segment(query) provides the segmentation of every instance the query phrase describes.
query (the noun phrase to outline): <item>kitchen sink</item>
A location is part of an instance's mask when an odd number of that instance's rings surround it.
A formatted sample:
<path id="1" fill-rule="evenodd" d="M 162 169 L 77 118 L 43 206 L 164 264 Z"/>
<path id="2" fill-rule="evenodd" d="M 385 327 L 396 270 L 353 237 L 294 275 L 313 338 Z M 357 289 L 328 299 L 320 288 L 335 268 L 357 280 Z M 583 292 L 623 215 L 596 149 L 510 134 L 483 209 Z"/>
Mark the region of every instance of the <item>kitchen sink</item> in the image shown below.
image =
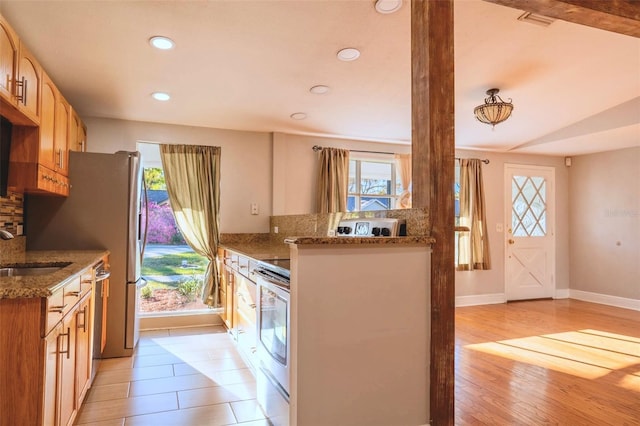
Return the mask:
<path id="1" fill-rule="evenodd" d="M 69 265 L 71 263 L 43 263 L 21 264 L 0 267 L 0 277 L 23 276 L 32 276 L 43 275 L 55 272 Z"/>

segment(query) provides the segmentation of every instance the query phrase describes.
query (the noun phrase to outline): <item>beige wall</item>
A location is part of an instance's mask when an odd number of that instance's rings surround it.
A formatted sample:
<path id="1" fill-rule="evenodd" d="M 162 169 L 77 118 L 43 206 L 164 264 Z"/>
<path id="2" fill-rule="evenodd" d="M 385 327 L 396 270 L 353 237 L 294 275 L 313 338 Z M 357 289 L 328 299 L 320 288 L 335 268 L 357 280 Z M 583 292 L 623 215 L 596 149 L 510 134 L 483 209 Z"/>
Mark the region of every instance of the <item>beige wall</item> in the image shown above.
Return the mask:
<path id="1" fill-rule="evenodd" d="M 221 232 L 227 233 L 254 232 L 268 232 L 271 212 L 272 175 L 272 138 L 271 133 L 237 131 L 130 121 L 94 118 L 89 118 L 85 120 L 88 131 L 88 150 L 94 152 L 104 152 L 109 153 L 121 150 L 136 150 L 136 142 L 154 142 L 159 143 L 220 146 L 222 150 L 221 159 L 221 201 L 220 224 Z M 250 203 L 259 203 L 259 215 L 250 215 Z"/>
<path id="2" fill-rule="evenodd" d="M 499 296 L 505 292 L 505 271 L 504 252 L 505 232 L 497 232 L 496 224 L 502 224 L 505 231 L 509 226 L 504 216 L 504 164 L 513 164 L 547 166 L 555 167 L 556 193 L 556 263 L 556 290 L 565 290 L 569 288 L 569 225 L 568 214 L 569 208 L 568 197 L 569 170 L 564 164 L 564 159 L 560 157 L 507 154 L 473 151 L 465 151 L 457 150 L 456 156 L 464 158 L 474 158 L 489 159 L 490 163 L 483 166 L 484 187 L 486 195 L 488 233 L 492 263 L 492 269 L 485 271 L 455 271 L 456 297 L 487 295 L 496 295 L 495 301 L 499 301 Z"/>
<path id="3" fill-rule="evenodd" d="M 88 118 L 86 122 L 89 134 L 88 141 L 89 151 L 112 152 L 119 150 L 136 150 L 136 142 L 180 143 L 222 146 L 221 193 L 221 231 L 227 233 L 269 232 L 269 215 L 304 214 L 315 210 L 314 192 L 317 169 L 317 154 L 312 149 L 313 145 L 361 150 L 410 153 L 410 145 L 386 144 L 364 141 L 273 133 L 245 132 L 106 119 Z M 569 229 L 568 178 L 569 170 L 561 157 L 504 154 L 470 151 L 458 151 L 456 155 L 463 157 L 487 158 L 492 162 L 484 168 L 488 228 L 493 266 L 490 271 L 456 272 L 456 297 L 504 294 L 504 234 L 496 231 L 496 225 L 504 222 L 503 204 L 504 163 L 550 166 L 556 169 L 556 273 L 557 289 L 569 289 Z M 252 202 L 260 203 L 260 215 L 251 216 L 249 207 Z"/>
<path id="4" fill-rule="evenodd" d="M 273 180 L 274 184 L 273 201 L 273 215 L 306 214 L 315 212 L 315 195 L 318 154 L 311 149 L 315 145 L 328 147 L 380 152 L 405 153 L 411 153 L 411 145 L 380 143 L 356 140 L 274 133 L 273 158 Z"/>
<path id="5" fill-rule="evenodd" d="M 571 252 L 570 261 L 571 289 L 625 298 L 640 300 L 640 147 L 574 157 L 572 163 L 570 174 L 570 216 L 571 230 L 570 234 Z"/>

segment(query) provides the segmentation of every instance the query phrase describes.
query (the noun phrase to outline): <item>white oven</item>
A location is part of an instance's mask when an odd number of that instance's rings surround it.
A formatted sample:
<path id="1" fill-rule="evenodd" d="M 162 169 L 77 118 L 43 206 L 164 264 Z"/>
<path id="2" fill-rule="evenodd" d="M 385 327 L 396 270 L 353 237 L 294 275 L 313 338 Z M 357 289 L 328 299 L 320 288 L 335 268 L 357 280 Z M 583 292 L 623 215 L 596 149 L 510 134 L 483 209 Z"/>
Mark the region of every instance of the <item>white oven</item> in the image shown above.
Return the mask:
<path id="1" fill-rule="evenodd" d="M 258 400 L 270 421 L 274 426 L 288 425 L 289 421 L 290 363 L 290 303 L 289 278 L 267 269 L 257 268 L 255 272 L 257 277 L 257 328 L 258 340 L 257 349 L 258 367 L 256 371 L 257 380 Z"/>

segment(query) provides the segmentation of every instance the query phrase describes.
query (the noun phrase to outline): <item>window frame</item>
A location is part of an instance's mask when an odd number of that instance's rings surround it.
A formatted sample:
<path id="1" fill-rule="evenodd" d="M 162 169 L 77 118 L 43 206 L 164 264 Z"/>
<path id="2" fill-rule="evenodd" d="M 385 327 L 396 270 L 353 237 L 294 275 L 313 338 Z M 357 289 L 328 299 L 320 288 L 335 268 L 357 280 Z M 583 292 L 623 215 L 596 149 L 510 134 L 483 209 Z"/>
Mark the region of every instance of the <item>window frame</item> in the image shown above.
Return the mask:
<path id="1" fill-rule="evenodd" d="M 362 198 L 383 198 L 389 200 L 389 208 L 378 210 L 379 211 L 391 210 L 396 208 L 399 197 L 397 185 L 398 183 L 396 162 L 394 157 L 386 155 L 380 156 L 350 154 L 349 163 L 349 172 L 351 169 L 351 162 L 355 161 L 355 174 L 354 178 L 356 186 L 356 192 L 350 192 L 351 185 L 348 185 L 347 198 L 347 207 L 349 204 L 349 199 L 354 197 L 354 209 L 348 211 L 353 212 L 360 212 Z M 362 193 L 362 163 L 378 163 L 389 164 L 391 169 L 389 181 L 390 181 L 390 194 L 370 194 Z"/>

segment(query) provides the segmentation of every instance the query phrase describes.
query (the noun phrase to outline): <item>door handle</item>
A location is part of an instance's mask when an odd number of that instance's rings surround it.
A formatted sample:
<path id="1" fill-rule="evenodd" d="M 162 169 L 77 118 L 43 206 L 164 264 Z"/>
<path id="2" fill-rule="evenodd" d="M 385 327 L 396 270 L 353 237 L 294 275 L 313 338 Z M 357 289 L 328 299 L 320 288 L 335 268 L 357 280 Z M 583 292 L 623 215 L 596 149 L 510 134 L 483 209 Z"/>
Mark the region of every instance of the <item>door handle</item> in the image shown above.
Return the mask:
<path id="1" fill-rule="evenodd" d="M 512 239 L 509 239 L 508 242 L 508 244 L 512 245 L 513 244 L 516 242 Z"/>

